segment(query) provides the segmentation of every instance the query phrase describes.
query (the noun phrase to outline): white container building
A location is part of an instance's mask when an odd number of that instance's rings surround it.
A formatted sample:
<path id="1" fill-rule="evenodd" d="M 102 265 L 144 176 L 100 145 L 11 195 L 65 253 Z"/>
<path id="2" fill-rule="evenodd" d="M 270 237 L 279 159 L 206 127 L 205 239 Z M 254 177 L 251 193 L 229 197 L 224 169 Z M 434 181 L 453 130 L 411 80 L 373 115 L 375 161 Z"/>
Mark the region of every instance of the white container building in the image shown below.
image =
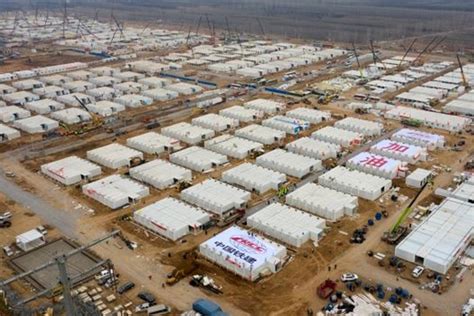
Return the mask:
<path id="1" fill-rule="evenodd" d="M 162 190 L 181 182 L 190 182 L 192 179 L 192 171 L 163 160 L 157 159 L 130 169 L 129 171 L 132 178 L 151 185 L 156 188 Z"/>
<path id="2" fill-rule="evenodd" d="M 339 153 L 341 152 L 341 146 L 334 144 L 314 139 L 307 137 L 302 137 L 286 145 L 286 149 L 290 152 L 317 159 L 323 160 L 331 158 L 337 158 Z"/>
<path id="3" fill-rule="evenodd" d="M 229 118 L 213 113 L 208 113 L 210 114 L 203 115 L 196 118 L 192 119 L 192 124 L 198 126 L 216 131 L 217 132 L 222 132 L 228 129 L 235 128 L 239 126 L 239 122 L 237 120 Z"/>
<path id="4" fill-rule="evenodd" d="M 319 177 L 318 181 L 320 185 L 352 195 L 354 195 L 369 200 L 374 201 L 391 188 L 392 182 L 391 180 L 372 175 L 355 170 L 351 170 L 344 167 L 339 166 L 332 169 Z"/>
<path id="5" fill-rule="evenodd" d="M 92 89 L 87 91 L 87 94 L 91 95 L 93 97 L 97 100 L 108 100 L 110 101 L 119 96 L 123 93 L 110 87 L 100 87 L 98 88 Z"/>
<path id="6" fill-rule="evenodd" d="M 254 141 L 261 143 L 265 145 L 279 144 L 283 143 L 283 142 L 286 137 L 286 132 L 267 127 L 255 124 L 252 124 L 245 127 L 239 129 L 235 131 L 235 135 L 249 140 Z"/>
<path id="7" fill-rule="evenodd" d="M 219 114 L 222 116 L 237 120 L 240 122 L 246 122 L 244 123 L 252 122 L 259 119 L 263 118 L 264 114 L 264 113 L 260 111 L 242 107 L 243 106 L 237 106 L 237 105 L 219 111 Z"/>
<path id="8" fill-rule="evenodd" d="M 88 159 L 106 167 L 113 169 L 116 169 L 127 166 L 130 166 L 132 161 L 136 159 L 144 160 L 143 153 L 134 149 L 132 149 L 117 143 L 113 143 L 108 145 L 91 150 L 87 152 L 87 159 Z"/>
<path id="9" fill-rule="evenodd" d="M 286 196 L 286 203 L 289 205 L 324 218 L 331 221 L 335 221 L 345 216 L 352 216 L 356 214 L 358 207 L 358 197 L 347 194 L 310 182 L 305 184 Z"/>
<path id="10" fill-rule="evenodd" d="M 392 135 L 391 139 L 398 142 L 404 143 L 427 148 L 428 150 L 432 150 L 444 147 L 445 141 L 444 136 L 436 134 L 429 133 L 417 130 L 404 128 L 398 131 Z"/>
<path id="11" fill-rule="evenodd" d="M 46 84 L 52 85 L 63 86 L 67 83 L 72 81 L 73 79 L 69 77 L 63 75 L 57 74 L 53 75 L 38 78 L 38 80 Z"/>
<path id="12" fill-rule="evenodd" d="M 170 155 L 170 161 L 183 167 L 191 169 L 198 172 L 203 172 L 211 170 L 216 167 L 227 163 L 228 161 L 226 156 L 197 146 L 193 146 L 176 152 Z"/>
<path id="13" fill-rule="evenodd" d="M 181 82 L 177 83 L 171 84 L 166 87 L 169 90 L 171 90 L 176 92 L 182 95 L 189 95 L 198 93 L 204 90 L 203 89 L 203 88 L 197 85 Z"/>
<path id="14" fill-rule="evenodd" d="M 346 163 L 346 167 L 384 178 L 391 179 L 405 176 L 408 169 L 407 167 L 407 163 L 402 161 L 374 154 L 367 152 L 361 152 L 347 161 Z"/>
<path id="15" fill-rule="evenodd" d="M 389 119 L 399 120 L 410 119 L 417 120 L 426 126 L 450 131 L 451 132 L 457 132 L 461 131 L 470 124 L 472 120 L 468 118 L 423 110 L 399 106 L 394 109 L 390 110 L 385 113 L 385 117 Z"/>
<path id="16" fill-rule="evenodd" d="M 181 199 L 189 203 L 200 207 L 214 214 L 219 218 L 224 218 L 229 214 L 236 210 L 245 209 L 251 197 L 251 193 L 227 184 L 213 179 L 209 179 L 192 186 L 182 191 L 180 195 Z"/>
<path id="17" fill-rule="evenodd" d="M 286 151 L 282 149 L 275 149 L 256 158 L 256 164 L 266 168 L 281 172 L 293 177 L 301 178 L 313 172 L 322 170 L 323 166 L 321 161 L 316 159 L 311 158 Z"/>
<path id="18" fill-rule="evenodd" d="M 443 111 L 449 113 L 454 113 L 472 116 L 474 116 L 474 101 L 455 99 L 457 100 L 453 100 L 448 103 L 443 107 Z"/>
<path id="19" fill-rule="evenodd" d="M 0 143 L 1 143 L 15 139 L 20 137 L 21 135 L 19 131 L 15 129 L 10 127 L 3 124 L 0 124 Z"/>
<path id="20" fill-rule="evenodd" d="M 432 176 L 432 172 L 429 170 L 424 169 L 420 168 L 417 168 L 417 169 L 407 176 L 405 182 L 408 187 L 417 188 L 421 188 L 430 180 Z"/>
<path id="21" fill-rule="evenodd" d="M 48 113 L 64 109 L 65 105 L 61 103 L 51 99 L 41 99 L 41 100 L 29 102 L 25 104 L 25 108 L 31 111 L 35 112 L 39 114 L 48 114 Z"/>
<path id="22" fill-rule="evenodd" d="M 148 89 L 148 87 L 141 84 L 137 82 L 127 81 L 128 82 L 124 82 L 116 84 L 112 87 L 115 89 L 122 92 L 124 94 L 138 94 Z"/>
<path id="23" fill-rule="evenodd" d="M 40 96 L 40 97 L 47 98 L 54 98 L 60 96 L 69 94 L 71 92 L 67 89 L 62 87 L 56 86 L 46 86 L 42 88 L 33 89 L 33 93 Z"/>
<path id="24" fill-rule="evenodd" d="M 285 116 L 279 115 L 274 116 L 262 121 L 262 125 L 268 127 L 283 131 L 288 134 L 297 135 L 301 132 L 308 129 L 310 125 L 309 122 L 300 120 Z"/>
<path id="25" fill-rule="evenodd" d="M 146 75 L 144 74 L 139 73 L 130 71 L 127 71 L 123 72 L 116 73 L 113 75 L 116 79 L 117 78 L 122 81 L 130 81 L 139 82 L 137 81 L 146 77 Z"/>
<path id="26" fill-rule="evenodd" d="M 41 165 L 41 172 L 51 178 L 65 185 L 70 185 L 79 183 L 84 180 L 88 181 L 95 177 L 101 175 L 101 168 L 97 165 L 79 157 L 75 156 L 72 156 L 49 163 Z"/>
<path id="27" fill-rule="evenodd" d="M 87 196 L 107 206 L 112 209 L 117 209 L 128 204 L 132 204 L 149 195 L 149 188 L 124 176 L 118 175 L 112 175 L 82 186 L 82 192 Z"/>
<path id="28" fill-rule="evenodd" d="M 225 134 L 204 142 L 204 147 L 215 152 L 237 159 L 243 159 L 252 153 L 259 152 L 264 152 L 263 144 L 227 134 Z"/>
<path id="29" fill-rule="evenodd" d="M 36 115 L 28 118 L 18 120 L 14 122 L 14 126 L 30 134 L 47 132 L 59 128 L 59 122 L 44 116 L 40 115 Z"/>
<path id="30" fill-rule="evenodd" d="M 116 68 L 105 66 L 101 67 L 98 67 L 90 69 L 90 71 L 98 76 L 113 76 L 118 73 L 120 73 L 120 70 Z"/>
<path id="31" fill-rule="evenodd" d="M 371 121 L 365 120 L 360 119 L 352 117 L 348 117 L 338 121 L 334 125 L 334 127 L 354 132 L 359 133 L 365 136 L 377 136 L 382 135 L 383 129 L 384 129 L 383 124 Z"/>
<path id="32" fill-rule="evenodd" d="M 170 80 L 162 78 L 156 77 L 148 77 L 138 80 L 138 84 L 139 83 L 148 87 L 152 89 L 157 88 L 163 88 L 172 83 Z"/>
<path id="33" fill-rule="evenodd" d="M 82 80 L 87 81 L 98 76 L 94 73 L 89 71 L 83 70 L 79 70 L 77 71 L 71 72 L 66 74 L 66 75 L 74 80 Z"/>
<path id="34" fill-rule="evenodd" d="M 286 182 L 286 176 L 282 173 L 278 172 L 249 163 L 244 163 L 222 173 L 222 181 L 245 188 L 246 190 L 260 194 L 266 193 L 270 190 L 278 190 L 281 185 Z"/>
<path id="35" fill-rule="evenodd" d="M 121 82 L 121 80 L 115 77 L 107 76 L 101 76 L 99 77 L 91 78 L 89 81 L 89 82 L 97 87 L 110 87 L 117 84 Z"/>
<path id="36" fill-rule="evenodd" d="M 161 133 L 166 136 L 177 139 L 181 141 L 192 145 L 197 144 L 201 142 L 211 138 L 215 136 L 215 132 L 213 130 L 195 126 L 185 122 L 181 122 L 161 129 Z"/>
<path id="37" fill-rule="evenodd" d="M 30 92 L 26 91 L 20 91 L 8 94 L 2 96 L 3 100 L 12 105 L 24 106 L 26 103 L 39 100 L 40 98 L 39 96 Z"/>
<path id="38" fill-rule="evenodd" d="M 17 236 L 16 235 L 15 241 L 15 245 L 21 250 L 26 252 L 34 249 L 46 244 L 46 240 L 45 235 L 40 232 L 36 229 L 33 229 L 28 231 Z"/>
<path id="39" fill-rule="evenodd" d="M 5 123 L 12 122 L 21 119 L 29 117 L 31 115 L 30 111 L 24 109 L 17 106 L 7 106 L 5 107 L 0 107 L 0 120 Z"/>
<path id="40" fill-rule="evenodd" d="M 360 145 L 363 139 L 363 135 L 359 133 L 354 132 L 337 128 L 331 126 L 327 126 L 314 132 L 311 136 L 314 140 L 315 139 L 335 144 L 345 147 L 357 146 Z"/>
<path id="41" fill-rule="evenodd" d="M 143 91 L 143 95 L 153 99 L 153 100 L 160 101 L 165 101 L 177 98 L 180 94 L 178 92 L 167 89 L 159 88 L 154 88 L 154 89 Z"/>
<path id="42" fill-rule="evenodd" d="M 170 69 L 169 65 L 154 62 L 149 60 L 139 60 L 127 64 L 126 67 L 131 70 L 152 75 L 159 74 L 159 73 Z"/>
<path id="43" fill-rule="evenodd" d="M 115 98 L 114 102 L 124 105 L 129 108 L 136 108 L 150 105 L 153 103 L 153 99 L 142 95 L 132 94 L 126 94 L 128 95 L 123 95 L 116 98 Z"/>
<path id="44" fill-rule="evenodd" d="M 278 203 L 274 203 L 269 205 L 247 218 L 247 225 L 252 228 L 262 232 L 265 234 L 286 244 L 295 247 L 300 247 L 305 243 L 310 240 L 317 244 L 319 240 L 323 237 L 324 230 L 326 226 L 324 219 L 318 217 L 285 205 Z"/>
<path id="45" fill-rule="evenodd" d="M 79 80 L 77 81 L 71 81 L 64 84 L 63 86 L 67 89 L 72 93 L 85 92 L 88 90 L 93 89 L 97 87 L 95 84 L 88 81 Z"/>
<path id="46" fill-rule="evenodd" d="M 127 139 L 127 146 L 146 153 L 149 154 L 160 154 L 164 152 L 174 152 L 181 149 L 182 147 L 180 144 L 179 140 L 162 135 L 155 132 L 149 132 L 147 133 L 130 138 Z"/>
<path id="47" fill-rule="evenodd" d="M 19 90 L 29 90 L 41 88 L 45 87 L 45 84 L 42 82 L 38 80 L 34 79 L 28 79 L 24 80 L 16 81 L 12 83 L 13 87 Z"/>
<path id="48" fill-rule="evenodd" d="M 301 107 L 288 111 L 285 115 L 291 118 L 302 120 L 306 121 L 312 124 L 317 124 L 331 119 L 331 113 L 307 108 Z"/>
<path id="49" fill-rule="evenodd" d="M 4 84 L 0 84 L 0 96 L 4 96 L 2 95 L 13 93 L 17 91 L 17 89 L 11 86 Z"/>
<path id="50" fill-rule="evenodd" d="M 265 99 L 256 99 L 245 103 L 244 104 L 245 107 L 263 112 L 266 114 L 275 114 L 284 110 L 285 108 L 285 104 L 271 100 Z"/>
<path id="51" fill-rule="evenodd" d="M 68 108 L 66 109 L 61 110 L 51 113 L 51 118 L 62 122 L 66 124 L 76 124 L 86 122 L 91 120 L 92 118 L 88 111 L 81 109 L 83 108 Z"/>
<path id="52" fill-rule="evenodd" d="M 287 254 L 286 248 L 261 236 L 235 226 L 233 226 L 206 241 L 199 246 L 199 251 L 204 257 L 227 270 L 238 275 L 247 280 L 254 281 L 268 272 L 275 273 L 279 271 L 282 267 Z"/>
<path id="53" fill-rule="evenodd" d="M 95 98 L 91 96 L 81 93 L 74 93 L 66 95 L 57 97 L 56 99 L 57 101 L 65 104 L 70 106 L 79 107 L 81 106 L 79 102 L 79 101 L 83 103 L 85 105 L 91 104 L 91 103 L 95 102 Z"/>
<path id="54" fill-rule="evenodd" d="M 98 102 L 87 105 L 88 110 L 101 116 L 106 117 L 114 115 L 125 110 L 125 106 L 119 103 L 108 101 L 98 101 Z"/>
<path id="55" fill-rule="evenodd" d="M 189 234 L 195 234 L 202 230 L 203 226 L 210 221 L 209 214 L 202 210 L 170 197 L 167 197 L 143 208 L 133 213 L 133 218 L 135 222 L 160 235 L 171 240 L 175 241 Z"/>
<path id="56" fill-rule="evenodd" d="M 419 161 L 426 161 L 428 154 L 425 148 L 417 146 L 394 141 L 385 139 L 370 147 L 370 151 L 377 154 L 407 162 L 413 164 L 417 163 Z"/>

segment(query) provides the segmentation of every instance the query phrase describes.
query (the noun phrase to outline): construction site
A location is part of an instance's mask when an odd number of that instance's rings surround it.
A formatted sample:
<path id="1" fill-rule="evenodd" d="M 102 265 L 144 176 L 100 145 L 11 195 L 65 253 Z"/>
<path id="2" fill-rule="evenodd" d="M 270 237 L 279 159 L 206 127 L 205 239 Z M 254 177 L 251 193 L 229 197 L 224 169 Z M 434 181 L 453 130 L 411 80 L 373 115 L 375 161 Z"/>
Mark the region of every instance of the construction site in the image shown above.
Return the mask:
<path id="1" fill-rule="evenodd" d="M 438 33 L 402 38 L 398 46 L 374 36 L 367 41 L 337 41 L 326 38 L 306 39 L 264 31 L 273 24 L 255 18 L 255 32 L 225 16 L 225 24 L 204 13 L 193 22 L 139 21 L 138 15 L 126 20 L 121 4 L 106 17 L 66 3 L 50 8 L 9 9 L 0 13 L 0 239 L 3 252 L 0 273 L 0 315 L 212 315 L 471 315 L 474 311 L 474 94 L 474 59 L 469 52 L 470 41 L 461 48 L 448 34 Z"/>

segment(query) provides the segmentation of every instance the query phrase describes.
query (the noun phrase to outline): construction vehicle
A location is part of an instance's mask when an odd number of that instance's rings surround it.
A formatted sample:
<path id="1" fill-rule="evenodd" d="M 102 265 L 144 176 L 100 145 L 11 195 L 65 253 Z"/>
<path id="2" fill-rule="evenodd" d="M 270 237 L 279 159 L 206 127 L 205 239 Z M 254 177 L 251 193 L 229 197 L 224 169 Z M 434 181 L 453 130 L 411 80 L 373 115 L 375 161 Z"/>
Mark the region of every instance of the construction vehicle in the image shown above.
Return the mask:
<path id="1" fill-rule="evenodd" d="M 289 190 L 287 185 L 282 185 L 279 189 L 277 194 L 278 198 L 282 199 L 283 198 L 288 194 Z"/>
<path id="2" fill-rule="evenodd" d="M 74 97 L 82 108 L 90 114 L 92 119 L 91 122 L 88 122 L 81 125 L 77 128 L 73 128 L 69 126 L 65 125 L 67 127 L 66 130 L 69 136 L 70 134 L 79 135 L 88 132 L 101 127 L 104 123 L 103 119 L 99 116 L 93 112 L 89 110 L 87 106 L 76 96 L 74 96 Z"/>
<path id="3" fill-rule="evenodd" d="M 324 299 L 328 299 L 336 290 L 337 285 L 336 282 L 332 281 L 331 279 L 327 279 L 317 287 L 317 294 L 320 298 Z"/>
<path id="4" fill-rule="evenodd" d="M 130 250 L 135 250 L 138 246 L 136 242 L 130 240 L 120 231 L 118 234 L 118 236 L 125 244 Z"/>
<path id="5" fill-rule="evenodd" d="M 335 94 L 331 94 L 327 93 L 323 95 L 321 95 L 318 99 L 318 104 L 327 104 L 333 101 L 334 100 L 338 99 L 339 95 Z"/>
<path id="6" fill-rule="evenodd" d="M 202 287 L 216 294 L 223 294 L 222 287 L 216 284 L 213 279 L 205 275 L 201 275 L 197 274 L 193 275 L 191 281 L 189 282 L 191 286 L 200 287 Z"/>
<path id="7" fill-rule="evenodd" d="M 179 183 L 178 181 L 177 188 L 179 192 L 180 192 L 189 187 L 192 186 L 192 182 L 186 181 L 180 181 Z"/>
<path id="8" fill-rule="evenodd" d="M 408 126 L 415 127 L 419 127 L 423 125 L 423 122 L 419 120 L 410 118 L 405 118 L 407 119 L 402 119 L 401 122 L 403 125 Z"/>
<path id="9" fill-rule="evenodd" d="M 175 268 L 172 272 L 167 275 L 166 284 L 170 286 L 175 284 L 184 278 L 192 273 L 197 269 L 197 265 L 194 263 L 190 263 L 192 264 L 187 264 L 180 267 Z"/>
<path id="10" fill-rule="evenodd" d="M 460 54 L 456 54 L 456 56 L 460 70 L 461 75 L 463 83 L 463 85 L 466 91 L 470 90 L 471 88 L 469 83 L 466 78 L 461 61 L 459 55 Z"/>
<path id="11" fill-rule="evenodd" d="M 1 215 L 0 216 L 0 228 L 7 228 L 11 227 L 12 223 L 11 220 L 12 216 L 11 212 L 5 212 Z"/>

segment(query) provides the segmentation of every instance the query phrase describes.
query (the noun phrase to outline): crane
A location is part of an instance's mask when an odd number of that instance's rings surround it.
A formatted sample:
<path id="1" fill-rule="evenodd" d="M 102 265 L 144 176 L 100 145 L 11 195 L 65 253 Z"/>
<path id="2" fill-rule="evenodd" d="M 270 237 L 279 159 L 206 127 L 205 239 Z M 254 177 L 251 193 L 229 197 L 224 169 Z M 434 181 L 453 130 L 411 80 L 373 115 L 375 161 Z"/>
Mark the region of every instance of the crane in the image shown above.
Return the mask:
<path id="1" fill-rule="evenodd" d="M 264 38 L 265 38 L 266 34 L 265 36 L 265 32 L 262 24 L 259 18 L 257 17 L 256 19 L 258 23 L 260 29 Z"/>
<path id="2" fill-rule="evenodd" d="M 437 36 L 435 36 L 424 48 L 418 55 L 414 60 L 413 63 L 415 63 L 420 59 L 422 55 L 426 53 L 431 45 L 437 40 Z"/>
<path id="3" fill-rule="evenodd" d="M 378 59 L 380 63 L 381 63 L 384 69 L 388 69 L 387 68 L 384 63 L 379 57 L 376 53 L 373 44 L 373 40 L 370 40 L 369 45 L 370 43 L 370 47 L 372 54 L 374 62 L 374 64 L 375 66 Z"/>
<path id="4" fill-rule="evenodd" d="M 359 72 L 360 72 L 360 76 L 363 81 L 366 80 L 365 76 L 364 76 L 360 62 L 358 56 L 356 48 L 354 42 L 352 42 L 352 46 L 353 50 L 356 60 Z"/>
<path id="5" fill-rule="evenodd" d="M 412 42 L 408 48 L 405 52 L 401 60 L 400 61 L 399 65 L 396 67 L 399 69 L 401 68 L 402 64 L 409 52 L 410 51 L 417 40 L 416 37 Z"/>
<path id="6" fill-rule="evenodd" d="M 460 54 L 456 54 L 456 56 L 459 66 L 462 79 L 463 83 L 464 86 L 466 91 L 471 89 L 469 83 L 466 78 L 461 61 L 459 55 Z"/>

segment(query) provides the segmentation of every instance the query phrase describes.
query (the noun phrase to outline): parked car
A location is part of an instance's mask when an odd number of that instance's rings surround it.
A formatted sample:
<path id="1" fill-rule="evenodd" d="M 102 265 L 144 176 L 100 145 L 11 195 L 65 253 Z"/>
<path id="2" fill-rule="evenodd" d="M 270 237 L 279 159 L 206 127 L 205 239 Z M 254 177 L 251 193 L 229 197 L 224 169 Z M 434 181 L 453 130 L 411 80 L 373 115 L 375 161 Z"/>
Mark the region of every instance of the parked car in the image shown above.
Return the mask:
<path id="1" fill-rule="evenodd" d="M 417 266 L 413 269 L 412 274 L 412 276 L 415 278 L 419 278 L 423 273 L 425 269 L 425 268 L 421 266 Z"/>
<path id="2" fill-rule="evenodd" d="M 358 275 L 357 275 L 353 273 L 345 273 L 341 275 L 341 281 L 344 282 L 352 282 L 358 280 Z"/>
<path id="3" fill-rule="evenodd" d="M 47 229 L 43 226 L 42 225 L 37 227 L 36 226 L 36 230 L 42 234 L 44 236 L 46 236 L 48 233 Z"/>
<path id="4" fill-rule="evenodd" d="M 117 289 L 117 292 L 120 294 L 122 294 L 134 288 L 135 286 L 136 285 L 132 282 L 127 282 L 123 284 Z"/>
<path id="5" fill-rule="evenodd" d="M 148 292 L 143 291 L 145 292 L 140 292 L 138 295 L 138 297 L 144 301 L 150 303 L 148 304 L 153 305 L 156 301 L 156 299 L 154 295 Z"/>
<path id="6" fill-rule="evenodd" d="M 14 255 L 14 250 L 9 246 L 4 246 L 3 249 L 4 252 L 7 257 L 10 257 Z"/>
<path id="7" fill-rule="evenodd" d="M 146 312 L 149 307 L 150 307 L 150 303 L 146 302 L 145 302 L 141 304 L 136 306 L 135 309 L 135 313 L 142 313 Z"/>
<path id="8" fill-rule="evenodd" d="M 149 316 L 154 315 L 162 315 L 167 314 L 171 312 L 171 308 L 163 304 L 158 304 L 160 305 L 155 305 L 148 308 L 147 309 L 147 313 Z"/>

